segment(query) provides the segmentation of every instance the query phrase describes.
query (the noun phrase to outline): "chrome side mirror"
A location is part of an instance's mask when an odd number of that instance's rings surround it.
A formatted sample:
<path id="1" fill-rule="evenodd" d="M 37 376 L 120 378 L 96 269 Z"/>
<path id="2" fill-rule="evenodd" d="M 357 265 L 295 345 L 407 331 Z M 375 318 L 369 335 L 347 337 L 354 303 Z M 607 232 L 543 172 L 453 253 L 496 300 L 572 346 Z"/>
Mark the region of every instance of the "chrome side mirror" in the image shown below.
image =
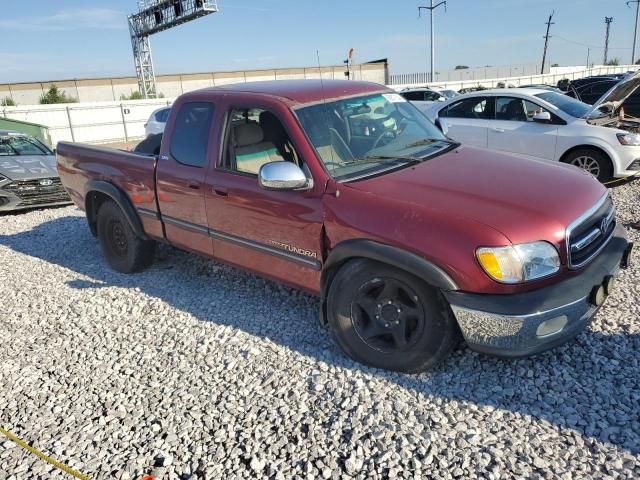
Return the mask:
<path id="1" fill-rule="evenodd" d="M 259 171 L 258 178 L 260 187 L 267 190 L 308 190 L 312 188 L 313 183 L 298 166 L 293 163 L 285 161 L 276 161 L 263 164 Z"/>
<path id="2" fill-rule="evenodd" d="M 534 122 L 543 123 L 547 123 L 551 122 L 551 116 L 549 112 L 545 111 L 534 114 L 532 118 Z"/>

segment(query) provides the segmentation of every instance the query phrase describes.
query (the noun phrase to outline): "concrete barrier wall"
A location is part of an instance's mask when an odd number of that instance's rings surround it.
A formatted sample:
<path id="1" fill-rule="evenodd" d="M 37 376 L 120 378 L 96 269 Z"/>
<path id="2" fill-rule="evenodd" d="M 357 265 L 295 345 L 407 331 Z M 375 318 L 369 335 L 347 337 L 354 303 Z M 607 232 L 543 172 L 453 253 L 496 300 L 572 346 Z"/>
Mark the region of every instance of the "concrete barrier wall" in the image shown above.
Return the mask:
<path id="1" fill-rule="evenodd" d="M 51 85 L 55 85 L 80 103 L 108 101 L 120 101 L 122 94 L 127 96 L 138 90 L 137 78 L 133 77 L 60 80 L 29 83 L 0 84 L 0 99 L 10 97 L 18 106 L 39 104 L 40 97 L 49 89 Z M 157 92 L 167 98 L 176 97 L 186 92 L 203 88 L 233 83 L 281 79 L 294 79 L 319 78 L 319 68 L 289 68 L 228 72 L 217 72 L 171 75 L 160 75 L 156 77 Z M 358 64 L 351 67 L 351 79 L 362 79 L 384 84 L 388 75 L 386 62 L 367 64 Z M 345 65 L 322 67 L 323 78 L 345 79 Z"/>
<path id="2" fill-rule="evenodd" d="M 172 99 L 158 99 L 117 102 L 100 102 L 77 104 L 40 105 L 9 107 L 0 107 L 0 114 L 8 118 L 27 121 L 44 125 L 48 127 L 53 145 L 62 140 L 89 143 L 106 143 L 127 141 L 139 139 L 144 137 L 144 125 L 152 112 L 158 108 L 171 104 Z"/>
<path id="3" fill-rule="evenodd" d="M 49 127 L 53 144 L 63 140 L 92 143 L 107 143 L 141 139 L 144 135 L 144 125 L 153 111 L 162 106 L 170 105 L 174 98 L 150 100 L 94 102 L 54 105 L 39 105 L 8 107 L 0 107 L 0 116 L 37 123 Z M 314 78 L 337 79 L 344 78 L 343 70 L 332 67 L 321 68 L 281 69 L 277 73 L 267 70 L 249 72 L 227 72 L 213 75 L 207 74 L 191 75 L 186 82 L 184 76 L 177 76 L 167 79 L 166 85 L 171 87 L 172 97 L 179 95 L 183 92 L 213 85 L 221 85 L 227 83 L 236 83 L 240 77 L 242 81 L 301 78 Z M 490 88 L 502 83 L 515 86 L 533 83 L 556 84 L 558 80 L 565 78 L 574 79 L 594 75 L 620 73 L 636 69 L 635 64 L 621 66 L 603 66 L 580 70 L 563 70 L 559 73 L 478 80 L 450 82 L 439 82 L 434 85 L 456 89 L 479 86 Z M 375 65 L 362 65 L 354 71 L 353 78 L 374 81 L 381 84 L 379 68 Z M 110 84 L 116 96 L 130 85 L 123 81 Z M 82 92 L 82 88 L 94 88 L 93 92 L 103 91 L 105 85 L 79 84 L 77 88 Z M 424 84 L 407 84 L 403 85 L 392 85 L 397 90 Z"/>
<path id="4" fill-rule="evenodd" d="M 639 69 L 639 65 L 621 65 L 619 66 L 596 66 L 589 68 L 582 67 L 582 70 L 566 69 L 561 70 L 560 73 L 551 73 L 540 75 L 533 75 L 510 77 L 505 77 L 482 79 L 438 82 L 428 83 L 429 86 L 445 87 L 457 90 L 465 88 L 476 87 L 495 88 L 500 84 L 507 86 L 517 86 L 531 84 L 541 84 L 556 85 L 559 80 L 566 79 L 573 80 L 590 76 L 623 73 L 630 71 L 635 71 Z M 426 86 L 426 82 L 417 82 L 415 83 L 395 84 L 390 86 L 398 91 L 407 88 Z"/>

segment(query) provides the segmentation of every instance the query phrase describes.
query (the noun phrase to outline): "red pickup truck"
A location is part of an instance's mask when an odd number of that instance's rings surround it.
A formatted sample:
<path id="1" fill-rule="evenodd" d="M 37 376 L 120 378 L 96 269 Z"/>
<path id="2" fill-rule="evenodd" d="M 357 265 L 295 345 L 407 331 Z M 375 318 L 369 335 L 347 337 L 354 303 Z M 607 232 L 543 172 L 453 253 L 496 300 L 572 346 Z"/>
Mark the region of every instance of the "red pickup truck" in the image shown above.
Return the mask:
<path id="1" fill-rule="evenodd" d="M 354 359 L 382 368 L 411 372 L 424 370 L 443 358 L 463 336 L 472 349 L 501 356 L 528 356 L 564 342 L 584 328 L 614 286 L 614 275 L 629 262 L 631 246 L 615 217 L 614 206 L 605 188 L 588 174 L 572 166 L 536 161 L 459 145 L 449 139 L 399 94 L 383 86 L 366 82 L 306 80 L 251 83 L 212 88 L 184 94 L 174 103 L 157 156 L 62 142 L 57 147 L 58 172 L 74 203 L 86 212 L 88 223 L 112 269 L 129 274 L 152 264 L 156 242 L 165 242 L 319 295 L 321 321 L 328 326 L 338 344 Z"/>

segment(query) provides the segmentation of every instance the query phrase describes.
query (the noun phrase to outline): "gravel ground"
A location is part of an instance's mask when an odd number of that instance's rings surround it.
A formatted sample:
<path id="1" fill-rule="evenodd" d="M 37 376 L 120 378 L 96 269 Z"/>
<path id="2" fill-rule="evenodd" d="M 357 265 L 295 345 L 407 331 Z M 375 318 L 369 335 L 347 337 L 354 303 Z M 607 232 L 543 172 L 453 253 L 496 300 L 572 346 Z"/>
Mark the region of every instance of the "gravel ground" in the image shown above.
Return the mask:
<path id="1" fill-rule="evenodd" d="M 256 277 L 167 247 L 150 270 L 129 277 L 109 271 L 80 211 L 70 207 L 0 216 L 0 325 L 3 343 L 0 353 L 0 424 L 47 453 L 94 478 L 138 479 L 149 472 L 162 479 L 305 478 L 640 478 L 640 253 L 634 254 L 635 268 L 622 273 L 618 288 L 587 330 L 571 343 L 534 358 L 506 361 L 483 356 L 462 348 L 434 371 L 416 376 L 388 373 L 356 364 L 344 356 L 317 323 L 317 299 Z M 69 478 L 0 436 L 0 479 Z M 612 190 L 620 218 L 624 222 L 640 221 L 640 182 Z M 640 231 L 629 229 L 630 236 L 640 243 Z"/>

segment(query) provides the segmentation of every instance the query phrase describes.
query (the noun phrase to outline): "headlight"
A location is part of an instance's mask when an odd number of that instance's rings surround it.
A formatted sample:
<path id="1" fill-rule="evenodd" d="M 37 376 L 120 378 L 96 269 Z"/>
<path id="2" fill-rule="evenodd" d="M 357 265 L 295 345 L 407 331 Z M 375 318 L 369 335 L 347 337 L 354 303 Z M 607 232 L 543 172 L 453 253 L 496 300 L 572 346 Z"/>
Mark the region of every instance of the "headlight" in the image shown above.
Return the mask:
<path id="1" fill-rule="evenodd" d="M 621 144 L 627 146 L 640 146 L 640 135 L 631 133 L 617 133 L 617 137 L 620 143 Z"/>
<path id="2" fill-rule="evenodd" d="M 502 247 L 484 248 L 477 248 L 476 255 L 481 266 L 490 277 L 499 282 L 512 284 L 524 282 L 548 276 L 557 272 L 560 266 L 560 261 L 558 253 L 555 247 L 549 243 L 544 241 Z"/>

